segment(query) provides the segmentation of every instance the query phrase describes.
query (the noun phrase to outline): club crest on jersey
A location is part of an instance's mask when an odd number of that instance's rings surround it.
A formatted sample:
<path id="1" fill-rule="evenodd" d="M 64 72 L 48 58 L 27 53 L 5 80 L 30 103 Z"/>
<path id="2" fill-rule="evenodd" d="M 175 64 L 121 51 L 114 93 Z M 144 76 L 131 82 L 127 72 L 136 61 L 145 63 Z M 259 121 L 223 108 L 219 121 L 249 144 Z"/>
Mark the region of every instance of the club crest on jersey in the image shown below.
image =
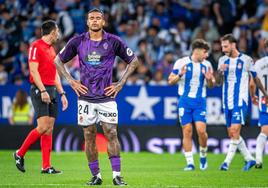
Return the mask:
<path id="1" fill-rule="evenodd" d="M 264 104 L 266 104 L 266 100 L 265 97 L 262 97 L 261 103 Z"/>
<path id="2" fill-rule="evenodd" d="M 242 68 L 242 64 L 240 63 L 238 63 L 237 68 L 240 69 Z"/>
<path id="3" fill-rule="evenodd" d="M 201 71 L 204 75 L 206 72 L 205 68 L 203 67 Z"/>
<path id="4" fill-rule="evenodd" d="M 83 116 L 80 116 L 79 118 L 79 122 L 82 123 L 83 121 Z"/>
<path id="5" fill-rule="evenodd" d="M 187 70 L 190 71 L 191 71 L 191 67 L 187 67 Z"/>
<path id="6" fill-rule="evenodd" d="M 103 47 L 106 51 L 108 48 L 108 43 L 105 42 L 103 45 Z"/>
<path id="7" fill-rule="evenodd" d="M 91 65 L 94 66 L 99 65 L 101 62 L 101 55 L 99 54 L 95 51 L 91 52 L 93 53 L 87 55 L 87 58 L 86 63 Z"/>

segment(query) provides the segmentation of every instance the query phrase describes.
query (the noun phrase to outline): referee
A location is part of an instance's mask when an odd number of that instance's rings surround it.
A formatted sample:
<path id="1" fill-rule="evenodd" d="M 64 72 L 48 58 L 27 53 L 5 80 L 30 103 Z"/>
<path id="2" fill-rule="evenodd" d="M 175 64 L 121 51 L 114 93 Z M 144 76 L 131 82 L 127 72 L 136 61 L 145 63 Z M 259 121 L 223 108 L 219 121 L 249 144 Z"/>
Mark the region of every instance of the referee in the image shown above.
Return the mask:
<path id="1" fill-rule="evenodd" d="M 50 163 L 50 155 L 52 148 L 52 133 L 54 124 L 58 109 L 57 98 L 57 91 L 61 96 L 62 107 L 63 112 L 68 106 L 68 102 L 61 84 L 60 79 L 54 64 L 54 59 L 56 55 L 55 51 L 52 45 L 58 40 L 59 30 L 55 21 L 51 20 L 46 20 L 41 27 L 42 38 L 35 41 L 30 46 L 28 54 L 28 59 L 30 72 L 31 94 L 31 98 L 37 118 L 37 127 L 30 132 L 19 149 L 14 154 L 14 158 L 16 163 L 16 167 L 22 172 L 25 172 L 24 163 L 24 157 L 30 146 L 36 142 L 40 137 L 40 142 L 42 154 L 42 168 L 41 173 L 50 174 L 58 174 L 62 171 L 55 170 Z"/>

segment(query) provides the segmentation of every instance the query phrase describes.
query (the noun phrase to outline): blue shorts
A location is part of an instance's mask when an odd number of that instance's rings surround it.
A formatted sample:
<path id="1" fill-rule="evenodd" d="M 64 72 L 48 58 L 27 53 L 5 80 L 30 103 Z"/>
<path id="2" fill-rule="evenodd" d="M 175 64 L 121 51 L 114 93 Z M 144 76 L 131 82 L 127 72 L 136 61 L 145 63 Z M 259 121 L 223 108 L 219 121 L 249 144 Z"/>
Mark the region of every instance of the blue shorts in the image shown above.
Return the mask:
<path id="1" fill-rule="evenodd" d="M 181 126 L 183 126 L 189 123 L 191 123 L 199 121 L 206 123 L 206 99 L 193 99 L 189 98 L 181 97 L 178 104 L 179 118 Z"/>
<path id="2" fill-rule="evenodd" d="M 267 125 L 268 127 L 268 113 L 266 112 L 260 112 L 259 115 L 259 120 L 258 125 L 261 126 Z"/>
<path id="3" fill-rule="evenodd" d="M 245 125 L 245 123 L 247 115 L 247 105 L 245 104 L 241 107 L 235 107 L 231 110 L 227 109 L 224 110 L 225 113 L 226 125 L 228 129 L 232 124 L 238 124 Z"/>

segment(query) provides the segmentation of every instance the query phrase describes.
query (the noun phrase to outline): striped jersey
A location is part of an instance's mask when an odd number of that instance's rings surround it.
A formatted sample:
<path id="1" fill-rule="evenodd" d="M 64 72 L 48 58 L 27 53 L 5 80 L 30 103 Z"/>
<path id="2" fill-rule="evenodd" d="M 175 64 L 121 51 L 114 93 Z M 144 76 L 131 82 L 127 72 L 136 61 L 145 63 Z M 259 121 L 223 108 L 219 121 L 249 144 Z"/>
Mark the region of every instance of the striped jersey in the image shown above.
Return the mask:
<path id="1" fill-rule="evenodd" d="M 249 86 L 249 76 L 250 72 L 251 74 L 255 79 L 256 75 L 256 72 L 253 65 L 253 61 L 252 58 L 247 55 L 240 53 L 238 57 L 234 58 L 229 57 L 225 55 L 223 56 L 219 59 L 218 70 L 220 69 L 222 65 L 226 65 L 226 69 L 224 71 L 224 80 L 222 89 L 223 97 L 222 95 L 223 104 L 223 108 L 232 109 L 235 107 L 240 107 L 244 104 L 242 103 L 248 104 Z"/>
<path id="2" fill-rule="evenodd" d="M 188 56 L 177 60 L 174 65 L 172 73 L 176 74 L 180 74 L 182 68 L 186 68 L 187 72 L 183 75 L 178 83 L 179 87 L 178 88 L 178 92 L 179 96 L 181 96 L 193 98 L 204 98 L 206 95 L 206 82 L 204 73 L 205 74 L 208 70 L 210 66 L 212 72 L 212 70 L 213 70 L 210 62 L 206 60 L 205 60 L 201 63 L 196 63 L 192 61 L 190 56 Z"/>
<path id="3" fill-rule="evenodd" d="M 262 58 L 257 61 L 256 62 L 254 66 L 255 69 L 258 77 L 261 81 L 267 93 L 268 91 L 268 56 Z M 262 112 L 264 112 L 268 113 L 268 109 L 265 103 L 264 97 L 263 93 L 259 90 L 259 110 Z"/>

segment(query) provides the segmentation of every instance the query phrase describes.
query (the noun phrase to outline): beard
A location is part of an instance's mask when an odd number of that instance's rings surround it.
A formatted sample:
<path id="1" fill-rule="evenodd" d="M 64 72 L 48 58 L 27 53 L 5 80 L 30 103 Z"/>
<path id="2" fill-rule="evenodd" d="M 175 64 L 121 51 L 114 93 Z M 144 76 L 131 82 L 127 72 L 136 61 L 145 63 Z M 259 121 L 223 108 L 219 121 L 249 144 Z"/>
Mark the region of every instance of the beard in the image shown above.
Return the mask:
<path id="1" fill-rule="evenodd" d="M 102 28 L 95 28 L 97 29 L 90 28 L 90 30 L 94 32 L 98 32 L 102 30 Z"/>

